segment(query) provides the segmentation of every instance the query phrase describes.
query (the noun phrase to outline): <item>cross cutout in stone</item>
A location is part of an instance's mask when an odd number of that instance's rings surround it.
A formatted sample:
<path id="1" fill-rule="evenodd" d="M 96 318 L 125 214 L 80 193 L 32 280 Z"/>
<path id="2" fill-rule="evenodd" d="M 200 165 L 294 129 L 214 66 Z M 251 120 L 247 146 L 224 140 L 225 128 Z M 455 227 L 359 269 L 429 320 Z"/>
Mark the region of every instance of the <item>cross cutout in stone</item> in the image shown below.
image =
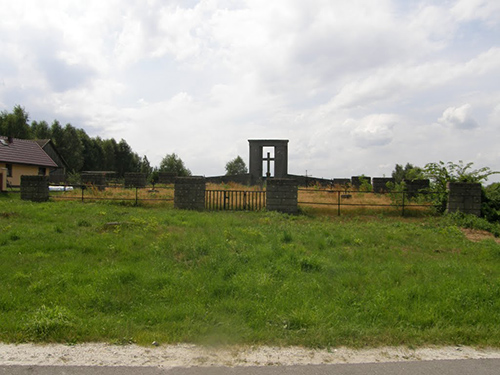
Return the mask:
<path id="1" fill-rule="evenodd" d="M 275 160 L 275 158 L 271 158 L 270 153 L 269 151 L 267 154 L 267 158 L 263 158 L 263 160 L 267 162 L 267 168 L 266 177 L 269 178 L 271 177 L 271 170 L 270 163 Z"/>

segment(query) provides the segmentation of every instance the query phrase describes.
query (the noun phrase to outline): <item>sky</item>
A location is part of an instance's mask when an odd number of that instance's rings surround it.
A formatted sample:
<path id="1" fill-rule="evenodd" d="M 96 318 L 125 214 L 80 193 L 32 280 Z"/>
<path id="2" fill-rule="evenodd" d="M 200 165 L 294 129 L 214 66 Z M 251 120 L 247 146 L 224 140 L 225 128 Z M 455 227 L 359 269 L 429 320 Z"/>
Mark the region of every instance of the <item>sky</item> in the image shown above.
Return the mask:
<path id="1" fill-rule="evenodd" d="M 363 174 L 374 177 L 390 176 L 396 164 L 423 166 L 431 162 L 473 162 L 473 168 L 487 167 L 500 172 L 500 0 L 306 0 L 85 0 L 0 0 L 0 110 L 11 111 L 16 104 L 26 108 L 31 120 L 51 122 L 55 119 L 83 129 L 92 137 L 123 139 L 141 156 L 145 155 L 157 167 L 164 156 L 175 152 L 194 175 L 224 175 L 226 163 L 240 155 L 248 166 L 248 139 L 288 139 L 289 173 L 327 178 L 340 178 Z M 499 181 L 498 175 L 488 182 Z"/>

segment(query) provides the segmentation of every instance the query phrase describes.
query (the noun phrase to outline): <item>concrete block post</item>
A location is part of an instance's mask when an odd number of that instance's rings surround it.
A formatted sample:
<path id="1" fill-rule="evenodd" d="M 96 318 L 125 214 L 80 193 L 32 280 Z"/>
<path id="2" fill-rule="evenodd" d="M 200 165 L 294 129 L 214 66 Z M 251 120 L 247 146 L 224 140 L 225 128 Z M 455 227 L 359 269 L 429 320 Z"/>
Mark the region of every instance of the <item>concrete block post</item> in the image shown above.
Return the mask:
<path id="1" fill-rule="evenodd" d="M 48 177 L 46 176 L 35 176 L 21 175 L 21 200 L 28 200 L 36 202 L 45 202 L 49 200 Z"/>
<path id="2" fill-rule="evenodd" d="M 205 207 L 205 195 L 206 185 L 205 178 L 196 176 L 197 177 L 178 177 L 175 179 L 174 196 L 174 207 L 180 209 L 195 210 L 202 211 Z"/>
<path id="3" fill-rule="evenodd" d="M 266 193 L 266 209 L 270 211 L 277 211 L 290 214 L 296 214 L 298 211 L 298 185 L 296 180 L 288 179 L 282 179 L 275 178 L 267 180 Z"/>
<path id="4" fill-rule="evenodd" d="M 481 214 L 481 183 L 468 183 L 448 182 L 447 187 L 449 192 L 447 208 L 447 212 L 461 212 L 478 216 Z"/>
<path id="5" fill-rule="evenodd" d="M 124 178 L 125 176 L 125 188 L 145 188 L 147 184 L 147 175 L 144 173 L 126 172 Z"/>

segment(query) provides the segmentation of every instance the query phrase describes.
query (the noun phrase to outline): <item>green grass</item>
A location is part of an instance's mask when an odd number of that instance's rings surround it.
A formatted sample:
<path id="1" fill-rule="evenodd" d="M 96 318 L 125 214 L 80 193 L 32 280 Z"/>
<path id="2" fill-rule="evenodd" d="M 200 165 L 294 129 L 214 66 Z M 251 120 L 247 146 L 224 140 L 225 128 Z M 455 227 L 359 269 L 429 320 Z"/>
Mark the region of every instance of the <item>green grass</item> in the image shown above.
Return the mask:
<path id="1" fill-rule="evenodd" d="M 166 343 L 301 345 L 311 347 L 405 345 L 457 345 L 500 346 L 500 245 L 490 239 L 476 243 L 469 241 L 449 218 L 343 217 L 288 216 L 269 212 L 194 212 L 160 208 L 128 207 L 114 204 L 61 201 L 38 204 L 22 201 L 11 195 L 0 196 L 0 342 L 59 342 L 68 343 L 92 341 L 148 344 L 154 341 Z"/>

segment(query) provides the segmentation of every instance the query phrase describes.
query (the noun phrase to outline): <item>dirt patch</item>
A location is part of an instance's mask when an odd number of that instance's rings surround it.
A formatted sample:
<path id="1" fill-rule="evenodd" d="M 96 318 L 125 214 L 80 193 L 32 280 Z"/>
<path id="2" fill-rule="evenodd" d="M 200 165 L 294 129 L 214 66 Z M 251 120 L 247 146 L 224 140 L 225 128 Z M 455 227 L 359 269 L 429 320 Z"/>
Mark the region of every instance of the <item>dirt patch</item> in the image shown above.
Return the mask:
<path id="1" fill-rule="evenodd" d="M 344 347 L 320 350 L 292 347 L 279 348 L 275 347 L 244 347 L 212 348 L 186 344 L 143 347 L 132 345 L 121 346 L 93 343 L 70 345 L 0 344 L 0 365 L 75 366 L 141 366 L 167 368 L 201 366 L 205 367 L 220 366 L 270 366 L 353 363 L 400 362 L 409 361 L 500 358 L 500 348 L 481 349 L 463 346 L 422 348 L 391 347 L 357 350 Z"/>
<path id="2" fill-rule="evenodd" d="M 468 239 L 474 242 L 477 242 L 489 239 L 491 239 L 498 243 L 500 243 L 500 238 L 495 237 L 492 233 L 482 230 L 471 229 L 465 228 L 461 228 L 462 231 L 466 237 Z"/>

